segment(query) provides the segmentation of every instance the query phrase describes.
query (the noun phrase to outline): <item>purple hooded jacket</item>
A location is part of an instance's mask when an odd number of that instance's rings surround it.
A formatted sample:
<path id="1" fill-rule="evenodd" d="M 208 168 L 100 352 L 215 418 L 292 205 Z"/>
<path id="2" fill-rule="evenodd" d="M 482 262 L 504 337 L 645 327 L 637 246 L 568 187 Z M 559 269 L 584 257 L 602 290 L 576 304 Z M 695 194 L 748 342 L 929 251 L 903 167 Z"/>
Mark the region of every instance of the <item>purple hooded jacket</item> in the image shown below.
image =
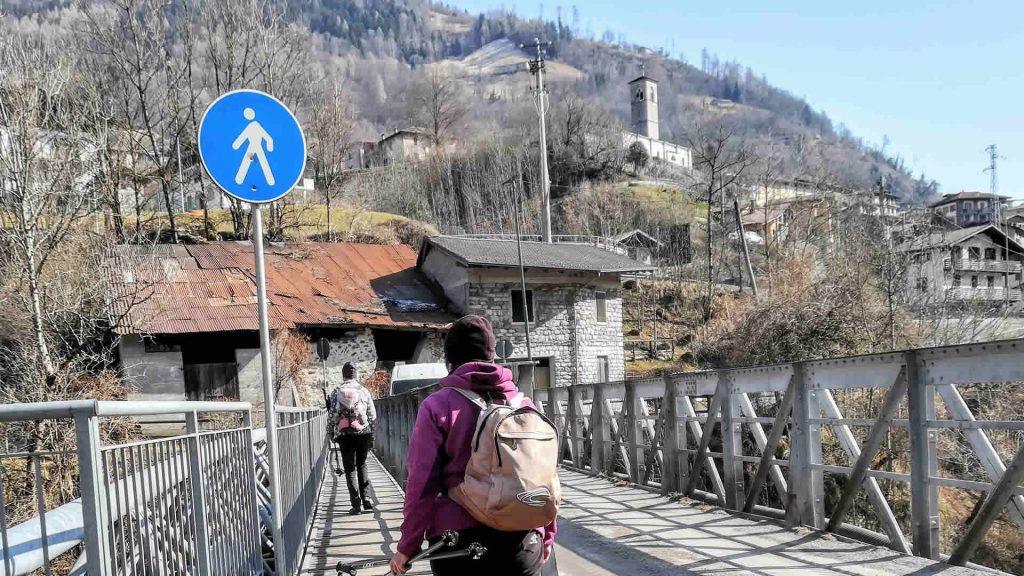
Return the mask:
<path id="1" fill-rule="evenodd" d="M 420 406 L 410 442 L 407 466 L 408 471 L 403 520 L 398 550 L 410 558 L 420 551 L 424 537 L 432 538 L 449 529 L 461 530 L 481 525 L 458 504 L 447 497 L 447 490 L 462 482 L 471 453 L 471 441 L 479 410 L 466 398 L 450 388 L 460 388 L 474 391 L 495 401 L 512 399 L 519 392 L 508 369 L 491 363 L 471 362 L 461 366 L 440 382 L 441 389 L 424 399 Z M 546 546 L 553 543 L 557 525 L 555 521 L 541 530 Z M 523 404 L 534 406 L 528 399 Z"/>

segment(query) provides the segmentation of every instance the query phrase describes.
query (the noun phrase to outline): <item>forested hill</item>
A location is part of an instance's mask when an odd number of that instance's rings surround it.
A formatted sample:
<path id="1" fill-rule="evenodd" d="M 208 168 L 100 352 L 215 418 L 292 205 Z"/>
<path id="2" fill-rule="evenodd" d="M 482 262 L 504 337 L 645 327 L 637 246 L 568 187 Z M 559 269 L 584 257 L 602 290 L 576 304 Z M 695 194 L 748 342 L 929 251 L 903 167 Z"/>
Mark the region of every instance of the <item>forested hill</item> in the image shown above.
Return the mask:
<path id="1" fill-rule="evenodd" d="M 936 192 L 937 185 L 923 176 L 910 173 L 902 159 L 863 142 L 805 100 L 771 84 L 766 78 L 736 62 L 723 62 L 705 50 L 693 64 L 662 52 L 614 40 L 615 34 L 607 31 L 600 40 L 586 37 L 579 29 L 580 10 L 558 8 L 555 21 L 526 20 L 506 11 L 472 15 L 449 6 L 416 0 L 285 0 L 289 15 L 316 32 L 336 41 L 335 49 L 352 51 L 369 58 L 394 58 L 413 67 L 437 60 L 462 58 L 492 42 L 506 37 L 520 44 L 536 37 L 553 42 L 547 54 L 586 73 L 576 82 L 576 91 L 596 100 L 623 118 L 629 118 L 625 84 L 637 75 L 641 61 L 662 85 L 662 138 L 684 143 L 687 123 L 698 107 L 707 106 L 709 98 L 730 101 L 728 113 L 742 133 L 780 156 L 783 171 L 788 177 L 821 180 L 850 187 L 869 187 L 883 174 L 894 192 L 908 202 L 921 202 Z M 369 89 L 377 91 L 385 79 Z"/>
<path id="2" fill-rule="evenodd" d="M 870 187 L 884 174 L 893 192 L 908 202 L 921 202 L 934 193 L 937 186 L 922 175 L 911 174 L 901 159 L 862 141 L 805 100 L 771 84 L 769 80 L 737 62 L 720 62 L 710 46 L 692 62 L 658 51 L 616 40 L 615 32 L 605 32 L 600 40 L 589 37 L 578 28 L 583 8 L 557 9 L 555 21 L 526 20 L 504 11 L 475 16 L 452 7 L 423 0 L 260 0 L 283 9 L 287 18 L 314 33 L 314 48 L 323 58 L 337 60 L 353 93 L 366 136 L 399 126 L 406 120 L 402 97 L 416 69 L 431 62 L 463 58 L 492 42 L 506 37 L 516 43 L 532 41 L 535 37 L 551 41 L 549 57 L 582 71 L 569 88 L 627 120 L 629 111 L 625 83 L 639 74 L 640 64 L 661 83 L 661 138 L 685 144 L 687 131 L 697 113 L 709 111 L 727 119 L 740 135 L 762 150 L 760 156 L 777 156 L 782 176 L 852 187 Z M 15 17 L 32 17 L 72 4 L 66 0 L 7 0 L 2 9 Z M 170 3 L 200 0 L 139 0 Z"/>

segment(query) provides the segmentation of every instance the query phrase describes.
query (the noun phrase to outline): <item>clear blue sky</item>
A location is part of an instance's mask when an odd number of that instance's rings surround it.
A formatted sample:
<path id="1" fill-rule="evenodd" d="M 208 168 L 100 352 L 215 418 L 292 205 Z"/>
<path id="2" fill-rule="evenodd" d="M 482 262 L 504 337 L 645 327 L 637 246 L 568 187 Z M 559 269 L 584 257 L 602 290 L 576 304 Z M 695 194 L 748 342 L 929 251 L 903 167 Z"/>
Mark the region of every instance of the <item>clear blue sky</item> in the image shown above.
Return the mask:
<path id="1" fill-rule="evenodd" d="M 999 149 L 999 192 L 1024 200 L 1024 3 L 1019 0 L 932 1 L 926 0 L 862 0 L 854 3 L 829 0 L 734 0 L 729 2 L 578 0 L 581 28 L 599 38 L 606 29 L 622 33 L 629 42 L 654 48 L 665 47 L 676 57 L 681 51 L 689 62 L 699 64 L 702 47 L 724 60 L 735 60 L 767 76 L 770 82 L 808 100 L 815 109 L 822 109 L 837 123 L 842 122 L 865 141 L 880 144 L 886 135 L 891 142 L 888 149 L 902 155 L 913 170 L 939 181 L 942 192 L 989 189 L 986 146 L 995 142 Z M 526 17 L 539 17 L 542 3 L 486 0 L 448 0 L 451 4 L 475 13 L 505 6 Z M 544 19 L 554 20 L 559 2 L 544 2 Z M 571 0 L 561 4 L 565 21 L 571 23 Z"/>

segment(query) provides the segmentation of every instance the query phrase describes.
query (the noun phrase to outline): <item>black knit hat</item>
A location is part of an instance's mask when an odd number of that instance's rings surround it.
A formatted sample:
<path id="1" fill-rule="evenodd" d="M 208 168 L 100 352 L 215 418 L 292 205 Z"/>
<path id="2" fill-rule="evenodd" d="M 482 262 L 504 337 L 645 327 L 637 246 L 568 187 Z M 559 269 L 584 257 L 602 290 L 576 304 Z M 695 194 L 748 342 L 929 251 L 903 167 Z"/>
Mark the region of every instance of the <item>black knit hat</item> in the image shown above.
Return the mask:
<path id="1" fill-rule="evenodd" d="M 352 379 L 356 377 L 356 369 L 354 365 L 346 361 L 342 368 L 342 377 L 345 379 Z"/>
<path id="2" fill-rule="evenodd" d="M 467 315 L 454 322 L 449 329 L 444 345 L 446 360 L 455 368 L 472 361 L 492 361 L 494 357 L 496 340 L 490 323 L 486 318 L 475 315 Z"/>

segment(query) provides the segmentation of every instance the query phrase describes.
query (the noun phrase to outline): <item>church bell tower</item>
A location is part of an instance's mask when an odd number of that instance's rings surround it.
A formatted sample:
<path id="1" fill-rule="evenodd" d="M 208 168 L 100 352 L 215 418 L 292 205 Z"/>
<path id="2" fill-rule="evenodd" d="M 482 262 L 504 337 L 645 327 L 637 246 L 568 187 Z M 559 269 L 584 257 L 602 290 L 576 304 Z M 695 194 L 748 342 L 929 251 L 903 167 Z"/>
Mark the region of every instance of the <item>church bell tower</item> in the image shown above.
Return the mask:
<path id="1" fill-rule="evenodd" d="M 629 82 L 631 97 L 631 130 L 636 133 L 660 141 L 658 98 L 658 82 L 642 73 L 639 77 Z"/>

